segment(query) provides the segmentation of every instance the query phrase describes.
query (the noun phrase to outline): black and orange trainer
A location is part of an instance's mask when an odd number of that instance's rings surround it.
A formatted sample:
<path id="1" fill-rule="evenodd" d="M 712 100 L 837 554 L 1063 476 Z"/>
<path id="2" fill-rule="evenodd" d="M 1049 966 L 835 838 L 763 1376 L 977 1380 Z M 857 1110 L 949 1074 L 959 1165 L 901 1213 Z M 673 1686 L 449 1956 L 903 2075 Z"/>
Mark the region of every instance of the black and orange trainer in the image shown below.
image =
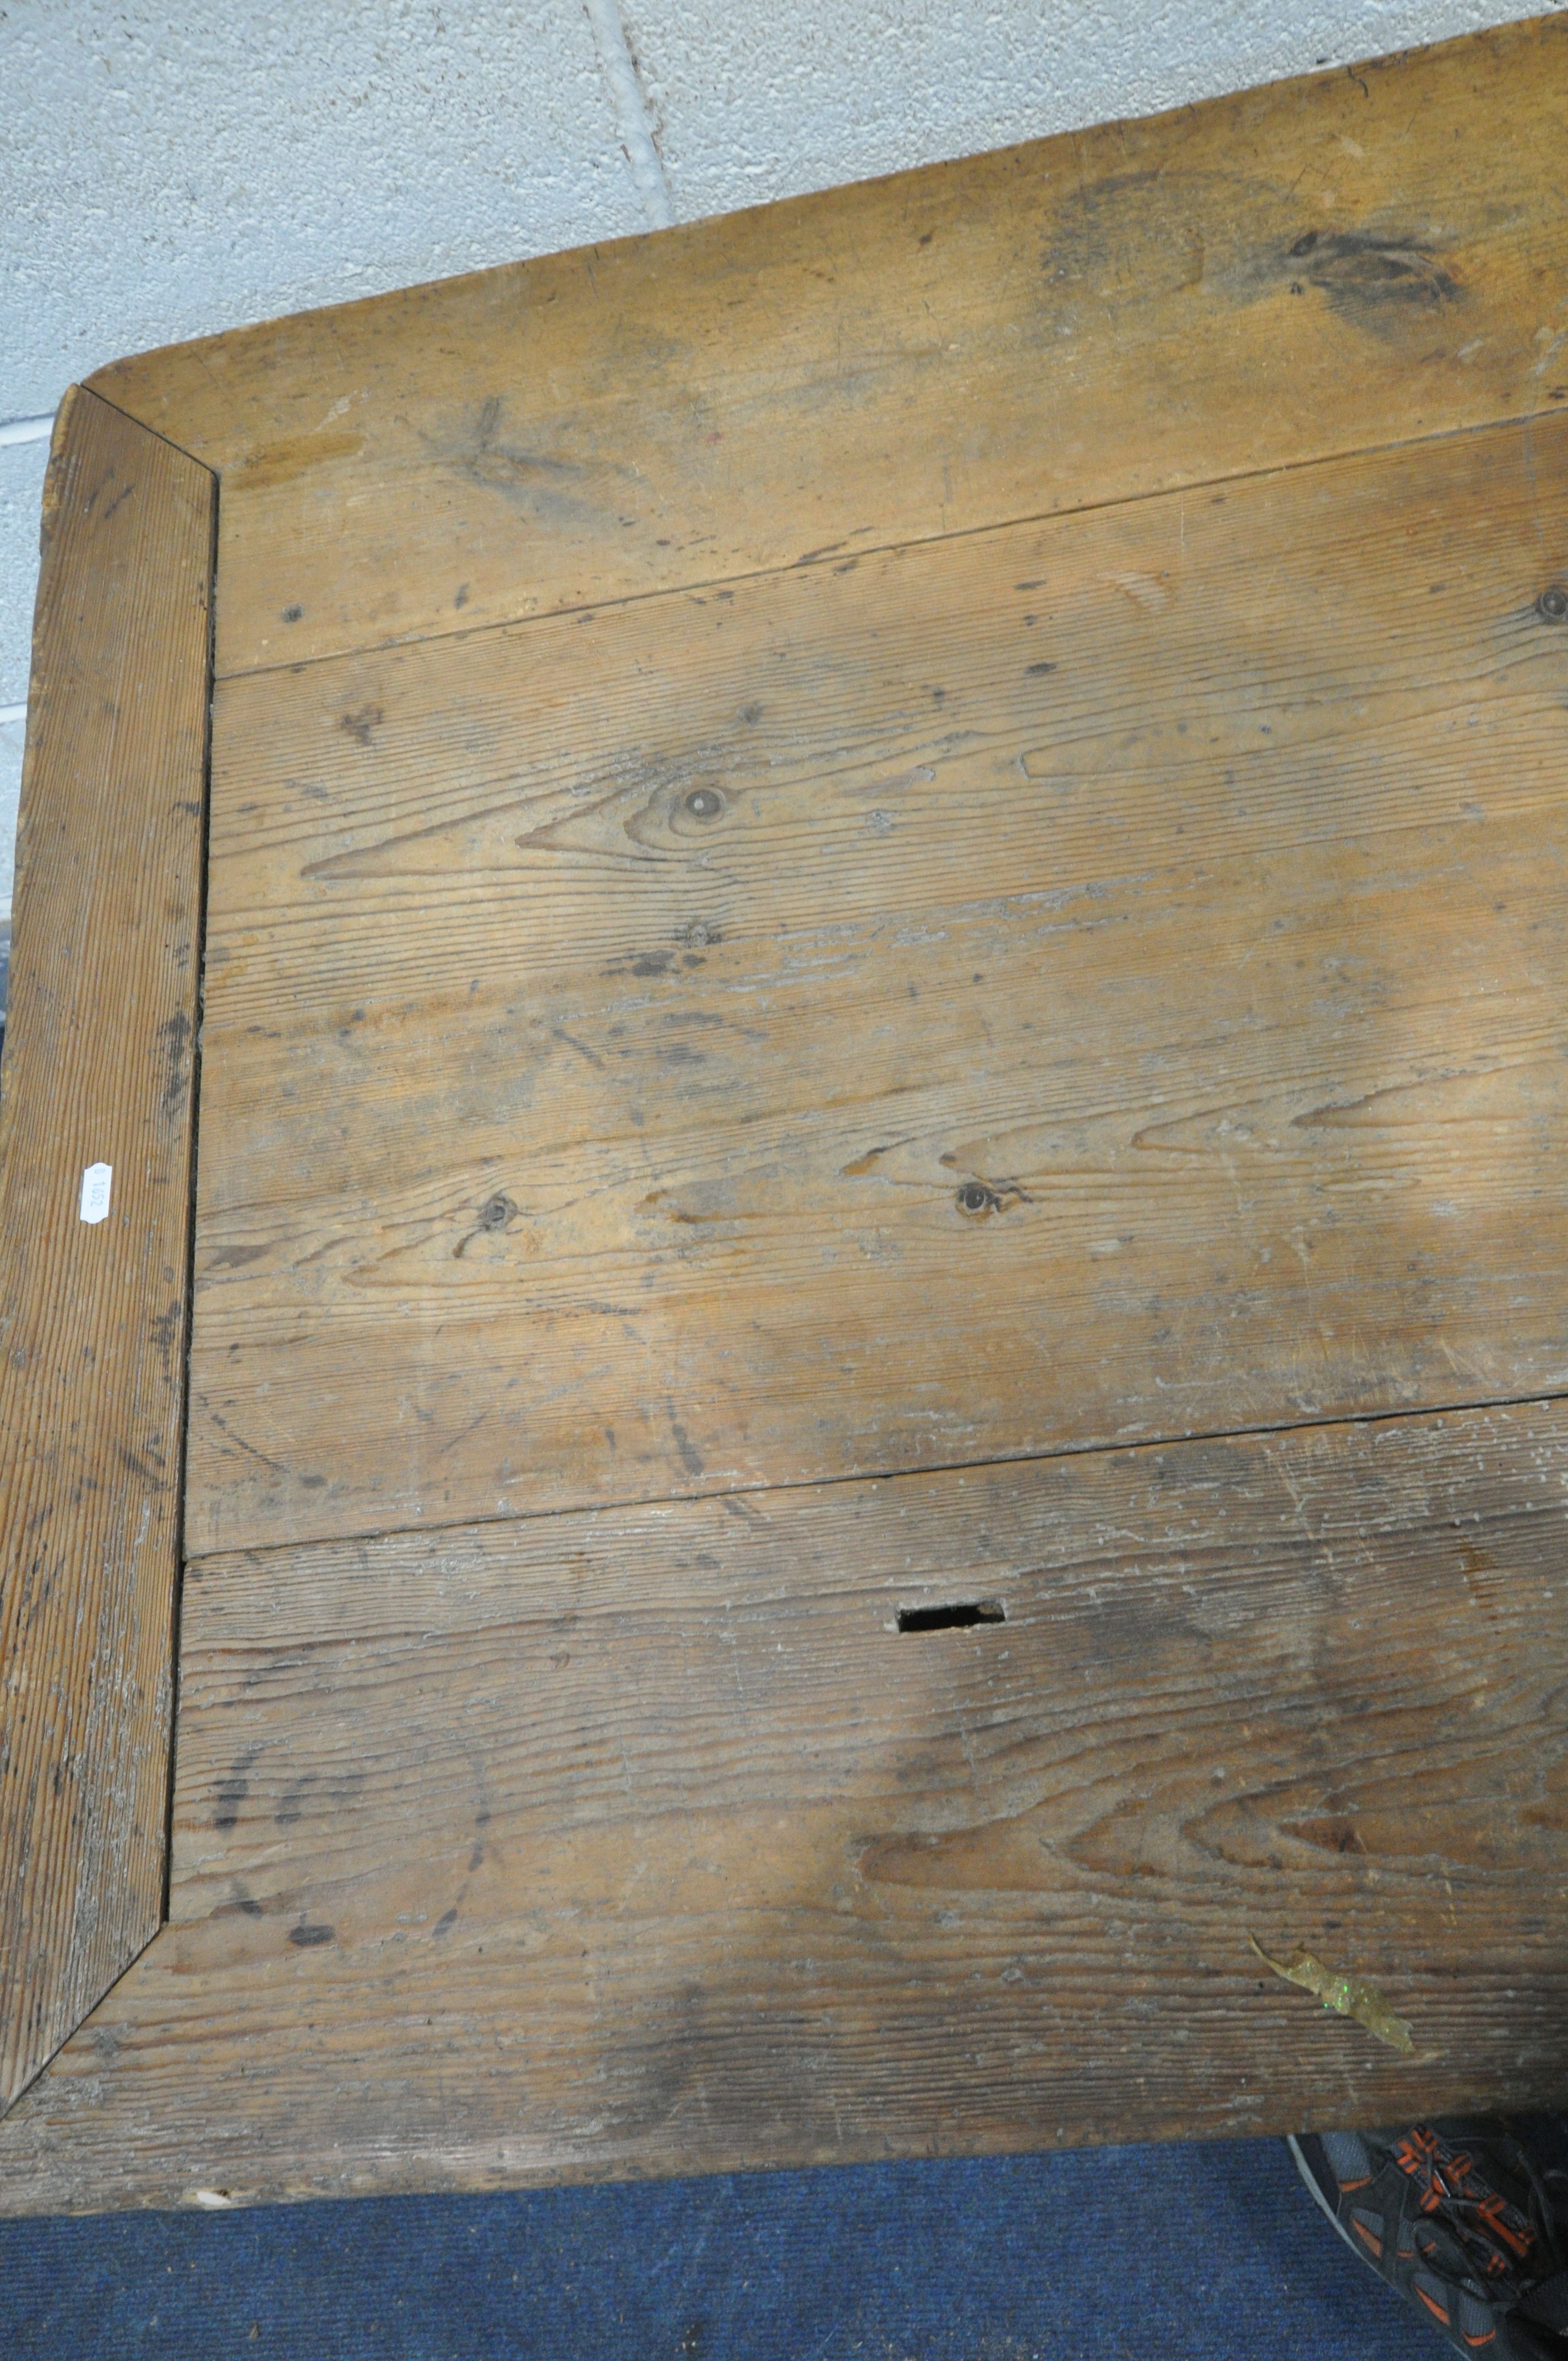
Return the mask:
<path id="1" fill-rule="evenodd" d="M 1458 2350 L 1493 2361 L 1568 2361 L 1568 2176 L 1549 2147 L 1499 2122 L 1446 2119 L 1387 2132 L 1333 2132 L 1292 2136 L 1288 2144 L 1308 2188 L 1348 2246 L 1434 2323 Z"/>

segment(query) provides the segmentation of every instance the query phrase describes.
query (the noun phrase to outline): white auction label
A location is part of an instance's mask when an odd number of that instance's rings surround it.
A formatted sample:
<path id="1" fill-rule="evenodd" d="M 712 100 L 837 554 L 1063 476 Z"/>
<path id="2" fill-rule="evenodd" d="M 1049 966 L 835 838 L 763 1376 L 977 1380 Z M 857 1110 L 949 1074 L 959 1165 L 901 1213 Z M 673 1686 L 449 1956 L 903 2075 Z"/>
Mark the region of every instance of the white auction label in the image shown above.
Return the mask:
<path id="1" fill-rule="evenodd" d="M 112 1178 L 112 1167 L 100 1161 L 86 1168 L 82 1174 L 80 1204 L 80 1219 L 86 1224 L 97 1224 L 106 1218 L 110 1210 Z"/>

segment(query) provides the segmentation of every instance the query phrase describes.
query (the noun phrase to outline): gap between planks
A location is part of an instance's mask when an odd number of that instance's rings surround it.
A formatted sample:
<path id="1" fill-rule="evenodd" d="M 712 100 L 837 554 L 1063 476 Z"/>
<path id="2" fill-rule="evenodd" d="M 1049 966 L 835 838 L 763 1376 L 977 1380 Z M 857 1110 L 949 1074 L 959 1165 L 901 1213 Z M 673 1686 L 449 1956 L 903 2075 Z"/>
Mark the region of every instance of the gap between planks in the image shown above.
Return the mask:
<path id="1" fill-rule="evenodd" d="M 182 1282 L 185 1305 L 193 1304 L 197 1243 L 196 1204 L 200 1151 L 212 807 L 213 752 L 216 685 L 215 664 L 219 522 L 222 495 L 221 481 L 214 471 L 207 629 L 207 678 L 201 776 L 200 856 L 195 890 L 195 1020 L 192 1041 L 189 1113 L 189 1198 Z M 159 1931 L 170 1919 L 180 1729 L 181 1646 L 184 1593 L 187 1467 L 191 1426 L 193 1322 L 187 1315 L 182 1347 L 184 1415 L 179 1425 L 175 1455 L 175 1563 L 170 1620 L 170 1701 Z"/>
<path id="2" fill-rule="evenodd" d="M 1545 1409 L 1568 1400 L 1568 1391 L 1528 1391 L 1475 1400 L 1421 1402 L 1404 1407 L 1217 1428 L 1169 1435 L 1069 1444 L 1056 1451 L 993 1455 L 871 1470 L 856 1469 L 773 1483 L 719 1487 L 515 1511 L 484 1512 L 411 1524 L 393 1524 L 358 1532 L 218 1547 L 190 1554 L 181 1560 L 184 1568 L 238 1556 L 258 1559 L 311 1549 L 357 1545 L 365 1547 L 402 1536 L 416 1539 L 493 1525 L 541 1527 L 565 1518 L 631 1515 L 644 1510 L 671 1510 L 702 1501 L 762 1498 L 952 1475 L 1041 1466 L 1111 1455 L 1166 1454 L 1232 1441 L 1383 1425 L 1526 1408 Z M 177 1630 L 175 1664 L 176 1681 L 180 1664 Z M 166 1916 L 169 1865 L 166 1860 Z M 176 1698 L 175 1732 L 180 1716 Z"/>
<path id="3" fill-rule="evenodd" d="M 1558 409 L 1539 406 L 1420 434 L 1356 443 L 1257 467 L 1248 467 L 1112 496 L 994 519 L 945 532 L 909 534 L 853 551 L 857 565 L 905 551 L 978 542 L 988 536 L 1034 527 L 1044 529 L 1063 520 L 1201 494 L 1218 488 L 1276 480 L 1344 461 L 1371 459 L 1464 441 L 1512 426 L 1524 431 L 1563 415 Z M 299 676 L 329 665 L 396 650 L 490 637 L 588 614 L 607 616 L 662 600 L 689 598 L 840 564 L 849 543 L 841 540 L 783 565 L 756 567 L 538 610 L 479 624 L 370 640 L 305 657 L 212 672 L 212 686 L 279 674 Z"/>

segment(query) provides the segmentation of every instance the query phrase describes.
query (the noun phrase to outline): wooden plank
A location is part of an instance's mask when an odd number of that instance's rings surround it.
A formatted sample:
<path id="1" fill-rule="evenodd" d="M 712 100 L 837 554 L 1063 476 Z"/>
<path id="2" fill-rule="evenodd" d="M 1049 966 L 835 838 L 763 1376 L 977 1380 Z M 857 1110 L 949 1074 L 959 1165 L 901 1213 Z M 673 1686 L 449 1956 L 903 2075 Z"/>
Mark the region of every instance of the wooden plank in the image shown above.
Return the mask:
<path id="1" fill-rule="evenodd" d="M 1548 17 L 1370 64 L 612 245 L 376 298 L 116 364 L 93 381 L 112 399 L 224 471 L 221 673 L 787 565 L 830 544 L 862 550 L 1546 409 L 1568 399 L 1568 337 L 1558 300 L 1568 265 L 1568 23 Z"/>
<path id="2" fill-rule="evenodd" d="M 1568 420 L 1515 427 L 786 575 L 221 685 L 217 710 L 189 1527 L 192 1552 L 1391 1411 L 1514 1398 L 1568 1386 L 1563 1159 L 1568 933 L 1555 880 L 1568 851 L 1561 783 L 1568 697 Z"/>
<path id="3" fill-rule="evenodd" d="M 46 486 L 0 1126 L 0 2106 L 15 2099 L 160 1923 L 164 1874 L 191 1212 L 192 1074 L 198 982 L 214 485 L 209 471 L 88 392 L 75 392 L 60 413 Z M 82 1213 L 85 1168 L 109 1166 L 106 1214 Z"/>
<path id="4" fill-rule="evenodd" d="M 192 1568 L 185 1613 L 170 1923 L 0 2131 L 0 2207 L 18 2211 L 458 2187 L 1391 2120 L 1467 2105 L 1547 2105 L 1568 2096 L 1568 1741 L 1558 1705 L 1568 1666 L 1561 1590 L 1568 1525 L 1568 1410 L 1541 1405 L 610 1512 L 226 1558 Z M 1369 1978 L 1413 2031 L 1405 2058 L 1263 1971 L 1247 1938 Z M 899 1610 L 985 1600 L 1005 1621 L 901 1634 Z"/>

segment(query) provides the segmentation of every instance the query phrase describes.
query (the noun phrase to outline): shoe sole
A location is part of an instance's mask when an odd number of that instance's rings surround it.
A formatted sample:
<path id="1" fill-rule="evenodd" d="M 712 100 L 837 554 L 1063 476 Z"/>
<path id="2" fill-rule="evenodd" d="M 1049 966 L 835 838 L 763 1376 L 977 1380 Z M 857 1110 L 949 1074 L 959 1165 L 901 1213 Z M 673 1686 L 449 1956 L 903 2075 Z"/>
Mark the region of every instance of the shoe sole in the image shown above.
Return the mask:
<path id="1" fill-rule="evenodd" d="M 1373 2270 L 1376 2277 L 1382 2278 L 1372 2260 L 1356 2244 L 1327 2200 L 1304 2156 L 1297 2135 L 1288 2135 L 1286 2141 L 1300 2177 L 1312 2199 L 1341 2241 L 1363 2266 Z"/>

